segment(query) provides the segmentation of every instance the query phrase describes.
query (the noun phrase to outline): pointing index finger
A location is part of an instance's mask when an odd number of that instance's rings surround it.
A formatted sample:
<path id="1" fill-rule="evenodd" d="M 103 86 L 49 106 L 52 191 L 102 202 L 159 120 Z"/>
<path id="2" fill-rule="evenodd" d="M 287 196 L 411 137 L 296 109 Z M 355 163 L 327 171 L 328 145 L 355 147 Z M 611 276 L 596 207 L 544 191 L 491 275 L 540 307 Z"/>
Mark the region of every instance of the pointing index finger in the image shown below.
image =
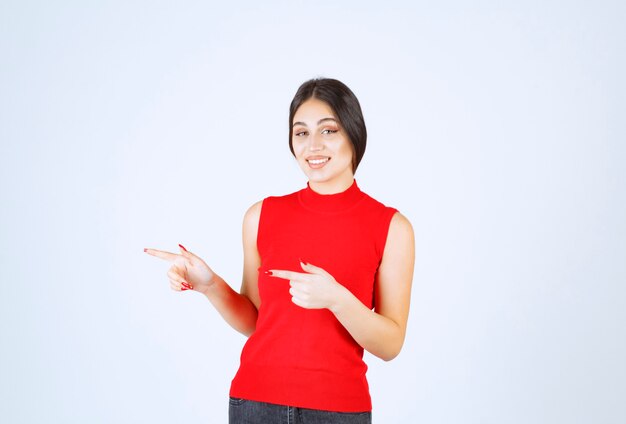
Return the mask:
<path id="1" fill-rule="evenodd" d="M 285 270 L 270 270 L 271 276 L 292 281 L 308 281 L 309 277 L 309 274 Z"/>
<path id="2" fill-rule="evenodd" d="M 176 258 L 180 255 L 169 252 L 159 250 L 155 249 L 146 248 L 145 247 L 144 252 L 156 257 L 166 260 L 170 262 L 174 262 Z"/>

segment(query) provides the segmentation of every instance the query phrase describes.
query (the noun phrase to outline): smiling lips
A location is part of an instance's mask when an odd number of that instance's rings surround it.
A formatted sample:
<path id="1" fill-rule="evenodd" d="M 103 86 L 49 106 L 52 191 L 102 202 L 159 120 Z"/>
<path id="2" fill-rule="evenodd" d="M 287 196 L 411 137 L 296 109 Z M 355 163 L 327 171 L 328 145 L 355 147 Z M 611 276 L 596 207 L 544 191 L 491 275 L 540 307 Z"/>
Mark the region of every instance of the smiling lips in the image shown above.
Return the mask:
<path id="1" fill-rule="evenodd" d="M 310 167 L 315 169 L 323 167 L 330 159 L 330 157 L 316 156 L 312 156 L 314 157 L 307 158 L 306 160 Z"/>

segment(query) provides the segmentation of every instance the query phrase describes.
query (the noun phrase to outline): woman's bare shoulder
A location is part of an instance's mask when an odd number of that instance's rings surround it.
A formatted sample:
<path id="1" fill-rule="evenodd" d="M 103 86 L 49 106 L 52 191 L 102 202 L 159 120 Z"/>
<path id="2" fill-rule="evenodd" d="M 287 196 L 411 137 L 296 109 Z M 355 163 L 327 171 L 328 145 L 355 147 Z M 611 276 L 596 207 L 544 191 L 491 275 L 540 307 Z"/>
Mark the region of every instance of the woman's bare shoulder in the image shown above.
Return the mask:
<path id="1" fill-rule="evenodd" d="M 385 251 L 396 248 L 405 249 L 411 246 L 411 249 L 415 242 L 413 237 L 415 237 L 413 227 L 408 218 L 398 211 L 396 211 L 392 217 L 389 227 L 386 247 Z"/>
<path id="2" fill-rule="evenodd" d="M 255 229 L 258 225 L 260 217 L 262 207 L 263 203 L 263 200 L 259 200 L 261 201 L 256 202 L 249 207 L 245 213 L 244 218 L 244 227 L 250 227 Z"/>
<path id="3" fill-rule="evenodd" d="M 412 232 L 412 226 L 408 218 L 398 211 L 396 211 L 392 217 L 390 225 L 401 231 L 408 231 Z"/>
<path id="4" fill-rule="evenodd" d="M 263 200 L 260 200 L 251 205 L 247 210 L 245 214 L 247 216 L 256 216 L 260 215 L 261 209 L 263 204 Z"/>

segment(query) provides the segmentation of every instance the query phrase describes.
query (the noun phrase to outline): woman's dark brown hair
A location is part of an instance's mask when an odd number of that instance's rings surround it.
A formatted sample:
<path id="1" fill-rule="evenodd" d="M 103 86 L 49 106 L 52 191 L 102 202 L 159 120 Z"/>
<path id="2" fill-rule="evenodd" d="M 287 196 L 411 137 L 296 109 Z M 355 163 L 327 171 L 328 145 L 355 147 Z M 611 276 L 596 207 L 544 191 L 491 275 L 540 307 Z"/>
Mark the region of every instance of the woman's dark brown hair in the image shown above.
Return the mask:
<path id="1" fill-rule="evenodd" d="M 303 83 L 298 89 L 290 105 L 289 120 L 289 145 L 291 152 L 295 155 L 292 143 L 292 128 L 294 116 L 297 110 L 303 103 L 311 98 L 315 98 L 327 103 L 334 113 L 352 145 L 354 154 L 352 164 L 354 174 L 364 154 L 366 146 L 367 132 L 359 101 L 352 91 L 343 83 L 335 79 L 327 78 L 314 78 Z"/>

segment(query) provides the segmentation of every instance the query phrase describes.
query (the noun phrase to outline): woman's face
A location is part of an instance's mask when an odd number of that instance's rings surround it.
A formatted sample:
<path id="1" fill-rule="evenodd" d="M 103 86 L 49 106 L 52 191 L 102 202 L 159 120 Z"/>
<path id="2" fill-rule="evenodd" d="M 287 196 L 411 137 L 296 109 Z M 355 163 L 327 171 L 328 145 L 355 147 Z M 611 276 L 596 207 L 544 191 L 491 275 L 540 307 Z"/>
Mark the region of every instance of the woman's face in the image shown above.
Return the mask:
<path id="1" fill-rule="evenodd" d="M 352 164 L 353 158 L 353 148 L 351 143 L 329 105 L 323 101 L 315 98 L 310 98 L 297 109 L 292 123 L 292 146 L 299 165 L 313 185 L 330 187 L 334 185 L 349 185 L 353 178 Z"/>

